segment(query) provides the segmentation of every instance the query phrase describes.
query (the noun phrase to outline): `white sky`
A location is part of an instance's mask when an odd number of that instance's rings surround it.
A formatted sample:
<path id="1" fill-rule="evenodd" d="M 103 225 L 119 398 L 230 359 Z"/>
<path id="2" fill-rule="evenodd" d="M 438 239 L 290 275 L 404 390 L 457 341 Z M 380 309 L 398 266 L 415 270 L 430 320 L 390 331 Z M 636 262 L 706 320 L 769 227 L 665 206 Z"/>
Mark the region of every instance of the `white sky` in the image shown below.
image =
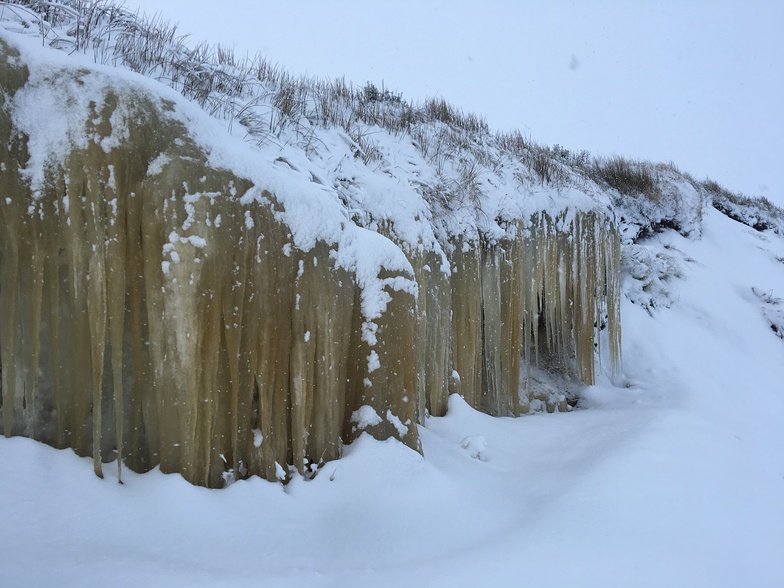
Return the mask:
<path id="1" fill-rule="evenodd" d="M 394 2 L 365 0 L 276 2 L 245 0 L 128 0 L 126 4 L 180 23 L 180 32 L 234 47 L 239 53 L 262 53 L 291 72 L 328 77 L 343 76 L 361 86 L 368 80 L 402 93 L 409 101 L 438 94 L 456 106 L 485 116 L 493 129 L 519 128 L 544 145 L 558 143 L 570 149 L 674 162 L 700 179 L 709 176 L 730 189 L 752 195 L 765 195 L 784 207 L 784 115 L 784 2 L 778 0 L 543 1 L 398 0 Z"/>

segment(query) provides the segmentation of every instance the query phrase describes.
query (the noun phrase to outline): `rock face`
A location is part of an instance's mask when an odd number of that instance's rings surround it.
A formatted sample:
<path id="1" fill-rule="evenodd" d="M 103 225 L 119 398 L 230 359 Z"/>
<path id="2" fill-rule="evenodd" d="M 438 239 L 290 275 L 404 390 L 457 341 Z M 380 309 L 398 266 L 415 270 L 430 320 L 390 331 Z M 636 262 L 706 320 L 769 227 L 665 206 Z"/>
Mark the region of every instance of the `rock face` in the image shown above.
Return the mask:
<path id="1" fill-rule="evenodd" d="M 256 474 L 270 480 L 286 478 L 294 468 L 307 476 L 325 461 L 340 457 L 342 447 L 364 431 L 380 439 L 395 438 L 419 451 L 417 423 L 446 411 L 448 393 L 460 392 L 472 406 L 494 415 L 519 414 L 527 409 L 526 375 L 544 355 L 587 384 L 594 381 L 595 342 L 606 315 L 613 370 L 620 356 L 618 236 L 611 222 L 594 213 L 540 214 L 510 223 L 502 239 L 453 238 L 436 250 L 395 249 L 406 254 L 409 264 L 387 263 L 380 252 L 370 275 L 347 259 L 357 226 L 336 223 L 331 238 L 321 238 L 306 246 L 296 242 L 280 201 L 268 186 L 212 161 L 210 144 L 196 138 L 175 104 L 140 85 L 95 71 L 57 66 L 33 79 L 18 51 L 0 40 L 0 354 L 2 396 L 0 433 L 22 435 L 93 457 L 98 476 L 103 462 L 115 459 L 136 471 L 178 472 L 194 484 L 217 488 L 229 480 Z M 43 138 L 20 106 L 33 94 L 52 94 L 71 114 Z M 395 247 L 388 238 L 364 230 L 365 244 L 377 244 L 381 253 Z"/>

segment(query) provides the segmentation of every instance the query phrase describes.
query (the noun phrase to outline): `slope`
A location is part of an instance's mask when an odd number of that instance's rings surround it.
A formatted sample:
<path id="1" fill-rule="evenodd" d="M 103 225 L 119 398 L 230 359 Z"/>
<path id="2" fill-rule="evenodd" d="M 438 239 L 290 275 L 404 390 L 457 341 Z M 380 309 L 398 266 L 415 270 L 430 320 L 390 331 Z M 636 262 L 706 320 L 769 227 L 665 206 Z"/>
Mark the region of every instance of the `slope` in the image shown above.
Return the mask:
<path id="1" fill-rule="evenodd" d="M 773 233 L 759 233 L 712 210 L 706 214 L 702 239 L 687 239 L 668 229 L 643 244 L 654 254 L 668 255 L 681 267 L 682 278 L 670 279 L 671 306 L 646 309 L 624 297 L 624 385 L 617 388 L 605 380 L 583 391 L 583 409 L 567 413 L 537 414 L 516 419 L 492 418 L 470 409 L 459 397 L 451 396 L 448 416 L 430 419 L 420 430 L 426 459 L 397 443 L 360 438 L 340 461 L 330 463 L 321 476 L 307 482 L 296 476 L 286 487 L 251 478 L 218 492 L 190 486 L 178 476 L 128 474 L 124 486 L 90 477 L 91 461 L 23 439 L 0 439 L 0 513 L 10 534 L 3 534 L 0 564 L 5 585 L 81 585 L 85 583 L 201 585 L 379 585 L 493 585 L 778 586 L 784 577 L 780 554 L 784 548 L 784 433 L 780 424 L 784 418 L 784 348 L 762 313 L 766 305 L 751 289 L 784 292 L 784 242 Z"/>

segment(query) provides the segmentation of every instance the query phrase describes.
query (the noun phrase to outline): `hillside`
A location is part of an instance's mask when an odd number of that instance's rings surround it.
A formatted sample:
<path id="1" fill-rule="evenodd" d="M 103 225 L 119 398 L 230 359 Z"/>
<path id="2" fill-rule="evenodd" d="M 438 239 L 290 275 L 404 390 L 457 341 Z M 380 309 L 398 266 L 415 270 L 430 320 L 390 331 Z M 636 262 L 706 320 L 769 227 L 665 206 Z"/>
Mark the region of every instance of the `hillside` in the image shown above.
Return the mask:
<path id="1" fill-rule="evenodd" d="M 181 584 L 311 583 L 317 585 L 394 585 L 409 574 L 414 585 L 493 583 L 551 585 L 777 585 L 784 576 L 777 554 L 784 548 L 784 463 L 782 459 L 784 291 L 784 212 L 764 200 L 749 199 L 666 165 L 573 153 L 537 144 L 517 132 L 493 133 L 481 119 L 437 99 L 414 105 L 382 88 L 294 77 L 260 60 L 243 61 L 203 44 L 194 52 L 160 27 L 101 2 L 78 14 L 52 3 L 44 21 L 16 2 L 2 12 L 4 165 L 0 281 L 4 426 L 0 449 L 0 509 L 16 534 L 0 543 L 0 566 L 11 585 L 166 582 Z M 91 461 L 17 436 L 30 436 L 90 456 L 95 472 L 119 476 L 116 455 L 128 454 L 122 486 L 90 476 Z M 97 395 L 91 403 L 74 394 L 72 406 L 58 404 L 57 378 Z M 133 399 L 145 377 L 158 395 L 159 408 Z M 267 388 L 288 397 L 285 411 L 263 405 Z M 60 246 L 68 253 L 54 270 L 44 261 Z M 257 384 L 244 401 L 244 361 Z M 182 473 L 192 483 L 226 488 L 210 492 L 161 471 Z M 151 368 L 131 375 L 137 352 Z M 79 276 L 105 275 L 106 291 Z M 214 391 L 207 410 L 193 390 Z M 151 350 L 135 350 L 137 327 Z M 278 360 L 253 354 L 277 348 Z M 240 334 L 209 335 L 232 325 Z M 146 310 L 134 316 L 134 295 Z M 220 302 L 200 303 L 204 291 Z"/>
<path id="2" fill-rule="evenodd" d="M 93 477 L 91 461 L 23 438 L 0 439 L 0 512 L 13 535 L 1 540 L 0 563 L 8 586 L 41 585 L 83 586 L 84 582 L 136 585 L 147 582 L 177 585 L 270 585 L 399 585 L 401 579 L 416 586 L 491 584 L 495 585 L 584 586 L 779 586 L 784 575 L 780 554 L 784 546 L 784 463 L 781 457 L 784 366 L 781 340 L 775 336 L 763 314 L 782 308 L 759 299 L 751 289 L 784 292 L 781 264 L 784 244 L 777 235 L 756 232 L 714 211 L 707 213 L 701 240 L 687 239 L 667 229 L 647 243 L 651 255 L 675 257 L 682 276 L 671 280 L 672 306 L 648 311 L 630 302 L 628 285 L 623 296 L 624 348 L 623 386 L 614 386 L 605 379 L 581 392 L 584 399 L 581 411 L 494 419 L 473 410 L 453 395 L 447 416 L 429 419 L 420 431 L 425 458 L 399 444 L 361 438 L 311 482 L 295 477 L 284 487 L 254 478 L 215 492 L 193 487 L 177 476 L 125 473 L 123 486 Z"/>

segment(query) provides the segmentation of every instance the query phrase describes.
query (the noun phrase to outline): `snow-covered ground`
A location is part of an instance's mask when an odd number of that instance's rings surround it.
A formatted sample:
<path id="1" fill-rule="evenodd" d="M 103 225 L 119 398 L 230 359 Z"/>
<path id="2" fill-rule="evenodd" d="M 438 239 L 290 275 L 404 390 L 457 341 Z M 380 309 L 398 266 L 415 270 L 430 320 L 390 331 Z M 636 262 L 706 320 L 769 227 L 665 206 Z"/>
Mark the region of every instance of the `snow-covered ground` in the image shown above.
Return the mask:
<path id="1" fill-rule="evenodd" d="M 784 293 L 784 241 L 775 235 L 757 232 L 710 210 L 700 240 L 689 240 L 667 230 L 648 243 L 654 253 L 672 256 L 682 268 L 683 278 L 671 278 L 672 307 L 647 311 L 623 299 L 624 376 L 615 386 L 606 380 L 585 391 L 584 408 L 570 413 L 532 415 L 517 419 L 493 418 L 476 412 L 453 396 L 448 417 L 430 419 L 421 432 L 425 458 L 395 442 L 381 443 L 364 436 L 310 482 L 297 478 L 285 487 L 253 478 L 216 491 L 193 487 L 178 476 L 125 474 L 125 485 L 93 477 L 91 461 L 22 438 L 0 439 L 0 517 L 6 530 L 0 541 L 0 567 L 4 586 L 166 585 L 455 586 L 781 586 L 784 576 L 784 346 L 762 314 L 766 303 L 751 291 Z"/>
<path id="2" fill-rule="evenodd" d="M 626 274 L 623 292 L 624 363 L 622 376 L 612 383 L 605 375 L 596 386 L 583 390 L 580 409 L 567 413 L 529 415 L 518 419 L 492 418 L 470 409 L 459 397 L 451 397 L 448 417 L 432 418 L 420 430 L 424 457 L 395 442 L 378 442 L 364 436 L 309 482 L 296 476 L 286 487 L 253 478 L 217 491 L 194 487 L 175 475 L 125 473 L 122 487 L 114 481 L 109 463 L 103 481 L 92 475 L 92 461 L 21 438 L 0 439 L 0 518 L 6 531 L 0 535 L 0 586 L 170 585 L 359 586 L 782 586 L 784 580 L 784 342 L 770 326 L 784 324 L 784 238 L 771 232 L 759 233 L 707 207 L 701 235 L 688 239 L 668 229 L 641 243 L 671 272 L 648 293 L 655 305 L 646 309 L 630 300 L 641 300 L 641 284 Z M 290 150 L 302 170 L 318 165 Z M 557 193 L 542 187 L 541 202 Z M 198 131 L 218 133 L 216 124 Z M 389 157 L 417 156 L 399 151 Z"/>

